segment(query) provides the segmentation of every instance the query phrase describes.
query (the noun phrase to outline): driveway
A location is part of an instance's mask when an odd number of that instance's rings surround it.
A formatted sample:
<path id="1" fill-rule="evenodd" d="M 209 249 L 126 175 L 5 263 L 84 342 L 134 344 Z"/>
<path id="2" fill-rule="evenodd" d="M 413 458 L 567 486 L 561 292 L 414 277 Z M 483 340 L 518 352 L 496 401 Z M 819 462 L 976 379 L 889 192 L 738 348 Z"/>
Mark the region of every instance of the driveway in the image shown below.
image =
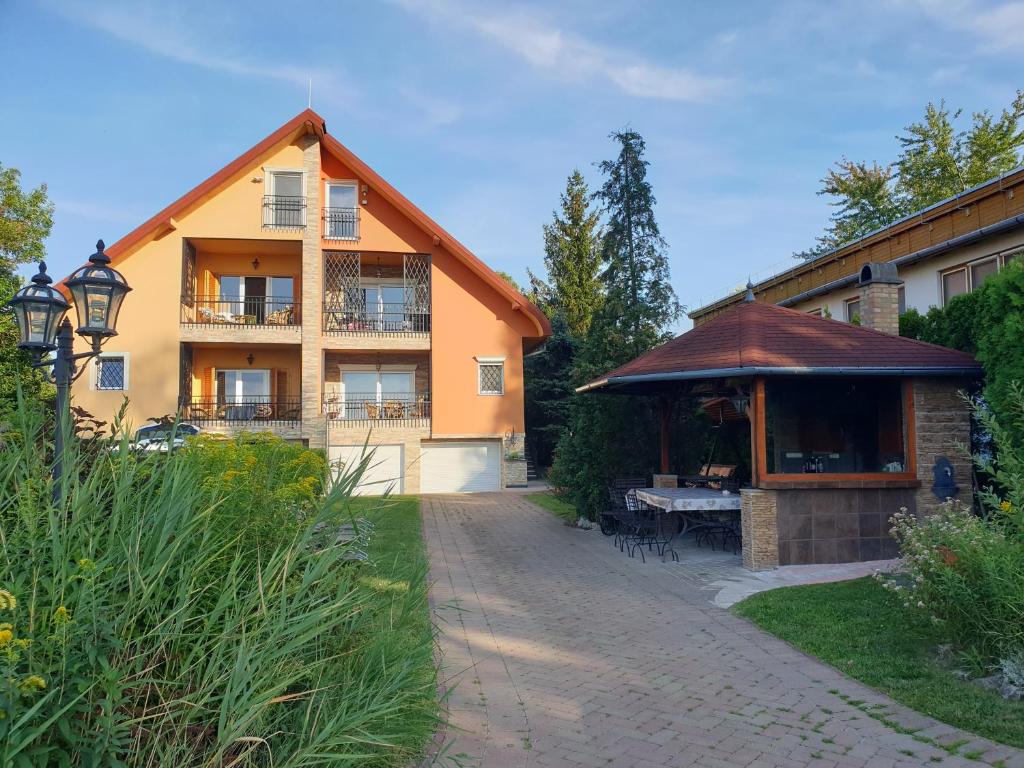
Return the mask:
<path id="1" fill-rule="evenodd" d="M 714 605 L 668 564 L 627 559 L 597 532 L 571 529 L 518 494 L 422 497 L 422 509 L 432 571 L 432 595 L 451 717 L 440 762 L 491 768 L 539 766 L 652 768 L 656 766 L 878 768 L 931 765 L 1024 767 L 1024 753 L 977 738 L 917 714 L 817 662 Z"/>

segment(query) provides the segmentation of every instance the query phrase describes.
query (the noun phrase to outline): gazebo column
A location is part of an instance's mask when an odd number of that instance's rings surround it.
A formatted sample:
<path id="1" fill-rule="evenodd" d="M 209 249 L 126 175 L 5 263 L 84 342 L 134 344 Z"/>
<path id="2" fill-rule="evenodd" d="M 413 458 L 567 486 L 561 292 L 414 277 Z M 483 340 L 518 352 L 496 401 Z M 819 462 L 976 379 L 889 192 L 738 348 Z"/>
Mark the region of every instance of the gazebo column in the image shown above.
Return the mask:
<path id="1" fill-rule="evenodd" d="M 741 489 L 741 521 L 743 562 L 746 568 L 757 571 L 774 568 L 779 565 L 779 549 L 777 499 L 776 491 L 758 488 L 765 473 L 767 443 L 765 425 L 765 383 L 763 377 L 756 377 L 753 382 L 749 412 L 751 430 L 752 489 Z"/>
<path id="2" fill-rule="evenodd" d="M 670 472 L 670 434 L 673 403 L 672 399 L 666 395 L 659 399 L 660 410 L 659 412 L 660 434 L 659 444 L 660 448 L 659 474 L 655 474 L 652 479 L 654 487 L 677 487 L 677 478 L 675 474 Z"/>

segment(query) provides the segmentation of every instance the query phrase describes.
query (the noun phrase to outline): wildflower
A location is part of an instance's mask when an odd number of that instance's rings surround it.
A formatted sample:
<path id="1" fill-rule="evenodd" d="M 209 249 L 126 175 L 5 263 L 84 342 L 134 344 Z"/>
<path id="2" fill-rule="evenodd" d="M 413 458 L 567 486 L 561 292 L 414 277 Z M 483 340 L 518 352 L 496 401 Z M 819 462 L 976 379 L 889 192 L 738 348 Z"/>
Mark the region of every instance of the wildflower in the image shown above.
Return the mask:
<path id="1" fill-rule="evenodd" d="M 1000 503 L 999 507 L 1002 512 L 1006 513 L 1010 513 L 1013 507 L 1012 502 L 1008 500 L 1005 500 Z"/>
<path id="2" fill-rule="evenodd" d="M 44 690 L 46 687 L 46 683 L 44 679 L 37 675 L 29 675 L 22 680 L 18 685 L 19 689 L 24 693 L 30 693 L 36 691 Z"/>
<path id="3" fill-rule="evenodd" d="M 0 624 L 0 649 L 10 644 L 13 639 L 13 628 L 11 624 L 7 623 Z"/>
<path id="4" fill-rule="evenodd" d="M 84 571 L 89 572 L 93 571 L 95 568 L 95 563 L 91 559 L 87 558 L 82 558 L 77 561 L 78 567 Z"/>
<path id="5" fill-rule="evenodd" d="M 17 600 L 13 594 L 7 590 L 0 588 L 0 610 L 4 609 L 13 610 L 16 608 Z"/>
<path id="6" fill-rule="evenodd" d="M 69 623 L 71 621 L 71 617 L 70 613 L 66 607 L 61 605 L 54 611 L 54 620 L 57 625 L 61 625 Z"/>

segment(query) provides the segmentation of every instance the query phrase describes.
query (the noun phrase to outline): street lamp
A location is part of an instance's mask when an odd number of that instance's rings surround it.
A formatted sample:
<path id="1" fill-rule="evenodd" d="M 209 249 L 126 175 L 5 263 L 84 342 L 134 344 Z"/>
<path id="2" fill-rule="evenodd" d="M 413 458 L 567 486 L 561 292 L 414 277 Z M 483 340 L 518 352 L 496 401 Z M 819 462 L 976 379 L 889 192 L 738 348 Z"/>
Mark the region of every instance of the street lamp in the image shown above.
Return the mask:
<path id="1" fill-rule="evenodd" d="M 123 276 L 109 265 L 110 259 L 104 252 L 104 242 L 100 240 L 88 264 L 75 271 L 64 283 L 71 293 L 79 323 L 77 333 L 90 342 L 90 350 L 77 354 L 73 354 L 73 335 L 71 323 L 65 316 L 70 306 L 62 294 L 53 288 L 44 262 L 40 262 L 38 274 L 7 303 L 16 317 L 20 340 L 18 346 L 32 354 L 34 368 L 53 367 L 49 378 L 57 387 L 56 407 L 55 460 L 53 470 L 55 502 L 60 500 L 65 421 L 69 420 L 70 385 L 85 370 L 77 362 L 97 356 L 104 341 L 117 334 L 116 327 L 118 314 L 125 295 L 131 290 Z M 53 356 L 43 356 L 55 351 Z"/>

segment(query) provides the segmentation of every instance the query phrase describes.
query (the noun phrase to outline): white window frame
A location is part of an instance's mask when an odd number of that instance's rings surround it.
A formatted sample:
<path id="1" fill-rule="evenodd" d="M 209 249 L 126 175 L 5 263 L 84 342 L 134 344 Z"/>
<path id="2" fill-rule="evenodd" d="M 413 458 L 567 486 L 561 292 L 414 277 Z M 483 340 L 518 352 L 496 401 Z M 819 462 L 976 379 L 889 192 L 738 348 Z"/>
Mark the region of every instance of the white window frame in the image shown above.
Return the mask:
<path id="1" fill-rule="evenodd" d="M 415 374 L 417 369 L 417 365 L 383 365 L 379 366 L 352 364 L 339 364 L 340 373 L 339 378 L 339 393 L 344 403 L 345 393 L 344 373 L 371 373 L 376 374 L 376 396 L 378 405 L 382 401 L 381 373 L 407 373 L 410 377 L 410 394 L 415 394 Z"/>
<path id="2" fill-rule="evenodd" d="M 856 296 L 844 300 L 844 318 L 847 323 L 852 323 L 853 317 L 850 312 L 850 305 L 855 303 L 860 305 L 861 301 L 860 296 Z M 857 315 L 859 316 L 860 312 L 858 311 Z"/>
<path id="3" fill-rule="evenodd" d="M 268 166 L 263 166 L 265 188 L 264 192 L 265 196 L 275 196 L 275 185 L 274 178 L 276 174 L 284 173 L 301 175 L 301 187 L 302 193 L 301 197 L 306 198 L 306 170 L 303 168 Z M 307 217 L 308 199 L 307 205 L 302 208 L 302 219 L 301 226 L 305 227 L 307 223 Z M 284 225 L 272 224 L 271 228 L 289 228 Z"/>
<path id="4" fill-rule="evenodd" d="M 267 382 L 266 393 L 267 402 L 271 402 L 273 395 L 271 388 L 273 385 L 270 368 L 215 368 L 213 375 L 214 401 L 218 401 L 219 392 L 217 391 L 219 374 L 233 372 L 249 373 L 258 371 L 264 373 Z M 244 395 L 240 392 L 242 382 L 240 377 L 236 382 L 236 391 L 233 396 L 238 399 L 237 402 L 244 402 Z M 224 392 L 226 397 L 228 392 Z"/>
<path id="5" fill-rule="evenodd" d="M 996 265 L 996 274 L 1004 269 L 1010 257 L 1022 252 L 1018 249 L 1013 249 L 1008 252 L 989 254 L 949 268 L 943 269 L 938 272 L 939 290 L 942 307 L 948 306 L 948 302 L 954 297 L 946 298 L 945 276 L 961 271 L 965 271 L 965 281 L 966 289 L 965 293 L 960 295 L 966 295 L 972 293 L 975 289 L 973 274 L 973 268 L 982 263 L 994 260 Z"/>
<path id="6" fill-rule="evenodd" d="M 492 396 L 499 397 L 505 395 L 505 357 L 485 357 L 477 356 L 475 359 L 477 363 L 477 369 L 476 373 L 477 379 L 477 391 L 479 396 Z M 481 388 L 481 368 L 484 366 L 492 366 L 499 365 L 501 370 L 501 387 L 500 391 L 483 391 Z"/>
<path id="7" fill-rule="evenodd" d="M 356 241 L 360 239 L 360 181 L 353 179 L 331 179 L 324 182 L 324 209 L 330 208 L 330 190 L 332 186 L 344 186 L 353 188 L 354 192 L 355 204 L 353 210 L 357 212 L 354 224 L 354 234 L 352 238 L 344 237 L 328 236 L 326 219 L 324 222 L 323 238 L 328 240 L 343 241 Z"/>
<path id="8" fill-rule="evenodd" d="M 129 374 L 130 366 L 129 364 L 130 352 L 103 351 L 89 364 L 90 376 L 90 389 L 102 392 L 107 392 L 128 391 L 129 387 Z M 123 367 L 122 386 L 119 388 L 103 388 L 99 387 L 99 363 L 105 358 L 123 358 Z"/>

